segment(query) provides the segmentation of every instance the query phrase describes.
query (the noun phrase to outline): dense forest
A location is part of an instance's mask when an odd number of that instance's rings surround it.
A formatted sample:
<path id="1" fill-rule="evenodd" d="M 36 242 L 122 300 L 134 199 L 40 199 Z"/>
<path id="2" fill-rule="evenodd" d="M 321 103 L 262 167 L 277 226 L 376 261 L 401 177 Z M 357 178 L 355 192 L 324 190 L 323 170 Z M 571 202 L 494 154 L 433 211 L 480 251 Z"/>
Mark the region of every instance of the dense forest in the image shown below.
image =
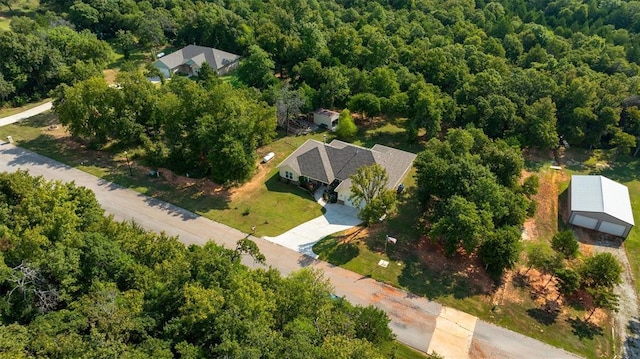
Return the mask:
<path id="1" fill-rule="evenodd" d="M 410 128 L 415 135 L 423 128 L 430 137 L 437 136 L 441 129 L 473 123 L 491 137 L 510 137 L 523 146 L 554 147 L 559 133 L 572 145 L 589 147 L 615 146 L 626 152 L 635 146 L 635 138 L 640 135 L 638 64 L 640 60 L 640 4 L 636 1 L 565 1 L 539 2 L 390 0 L 368 1 L 331 0 L 213 1 L 66 1 L 42 0 L 43 11 L 35 23 L 24 20 L 13 21 L 12 33 L 3 32 L 0 38 L 0 53 L 3 59 L 0 99 L 14 101 L 43 95 L 59 81 L 74 82 L 73 75 L 61 76 L 57 70 L 88 63 L 100 66 L 98 60 L 109 57 L 91 52 L 82 52 L 83 56 L 67 56 L 71 36 L 87 38 L 86 45 L 105 40 L 126 54 L 133 50 L 156 50 L 168 43 L 178 46 L 195 43 L 262 59 L 284 78 L 288 78 L 314 107 L 342 108 L 350 103 L 352 111 L 410 118 Z M 249 85 L 262 87 L 265 98 L 272 101 L 279 83 L 265 77 L 247 81 Z M 51 31 L 64 32 L 68 37 L 53 42 Z"/>
<path id="2" fill-rule="evenodd" d="M 239 245 L 236 250 L 226 249 L 210 242 L 203 246 L 184 246 L 175 238 L 148 232 L 133 223 L 119 223 L 106 216 L 90 190 L 75 185 L 46 181 L 23 172 L 0 175 L 0 354 L 4 358 L 50 357 L 55 358 L 212 358 L 383 358 L 378 348 L 392 340 L 386 313 L 373 307 L 354 307 L 343 299 L 333 297 L 331 287 L 320 273 L 310 270 L 299 271 L 285 278 L 273 269 L 248 269 L 239 262 L 243 251 L 250 252 L 260 261 L 261 255 L 250 250 L 251 244 Z"/>

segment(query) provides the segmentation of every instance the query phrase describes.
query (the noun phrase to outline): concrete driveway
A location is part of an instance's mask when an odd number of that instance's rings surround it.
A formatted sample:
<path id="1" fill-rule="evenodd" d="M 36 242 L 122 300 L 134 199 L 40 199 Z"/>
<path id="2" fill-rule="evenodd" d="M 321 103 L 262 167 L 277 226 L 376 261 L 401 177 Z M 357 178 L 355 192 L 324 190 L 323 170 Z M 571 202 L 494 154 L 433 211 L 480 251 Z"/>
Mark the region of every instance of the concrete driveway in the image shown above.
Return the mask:
<path id="1" fill-rule="evenodd" d="M 52 100 L 43 104 L 17 114 L 1 118 L 0 119 L 0 126 L 3 126 L 14 123 L 27 118 L 31 117 L 49 110 L 52 108 Z"/>
<path id="2" fill-rule="evenodd" d="M 319 257 L 312 250 L 313 245 L 323 238 L 334 233 L 346 230 L 363 222 L 357 216 L 357 211 L 355 208 L 335 203 L 326 203 L 322 198 L 323 188 L 316 190 L 316 200 L 320 205 L 324 207 L 324 214 L 300 225 L 276 237 L 262 237 L 266 240 L 281 245 L 285 247 L 314 258 Z"/>

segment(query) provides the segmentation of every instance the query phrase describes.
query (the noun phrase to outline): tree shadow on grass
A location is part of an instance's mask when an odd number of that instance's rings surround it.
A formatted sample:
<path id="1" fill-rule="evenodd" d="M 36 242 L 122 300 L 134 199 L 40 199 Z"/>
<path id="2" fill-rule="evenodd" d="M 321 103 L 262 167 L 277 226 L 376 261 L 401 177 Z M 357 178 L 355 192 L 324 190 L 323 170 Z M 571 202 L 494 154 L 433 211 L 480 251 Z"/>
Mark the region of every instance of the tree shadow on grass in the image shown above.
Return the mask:
<path id="1" fill-rule="evenodd" d="M 345 243 L 341 244 L 337 237 L 331 236 L 327 236 L 313 246 L 313 252 L 319 254 L 320 258 L 334 265 L 339 266 L 347 263 L 359 255 L 360 250 L 356 244 L 352 243 Z"/>
<path id="2" fill-rule="evenodd" d="M 629 332 L 623 344 L 625 348 L 626 354 L 628 358 L 640 358 L 640 322 L 636 316 L 628 322 L 627 328 Z"/>
<path id="3" fill-rule="evenodd" d="M 265 183 L 265 185 L 268 190 L 273 192 L 290 193 L 309 200 L 315 200 L 311 194 L 311 193 L 298 187 L 296 184 L 284 179 L 280 176 L 278 172 L 275 172 Z"/>
<path id="4" fill-rule="evenodd" d="M 567 319 L 567 322 L 571 325 L 573 334 L 582 339 L 592 339 L 596 336 L 602 336 L 604 333 L 601 327 L 581 318 L 576 317 L 574 318 Z"/>
<path id="5" fill-rule="evenodd" d="M 528 315 L 539 323 L 547 326 L 551 325 L 555 323 L 559 315 L 559 311 L 552 308 L 543 307 L 541 308 L 531 308 L 526 311 Z"/>
<path id="6" fill-rule="evenodd" d="M 451 295 L 457 299 L 461 299 L 478 294 L 482 293 L 481 288 L 472 284 L 463 274 L 454 272 L 455 273 L 440 272 L 429 269 L 426 265 L 422 264 L 417 258 L 405 258 L 405 265 L 398 279 L 398 283 L 403 287 L 415 294 L 425 296 L 430 299 L 436 299 L 443 296 Z"/>
<path id="7" fill-rule="evenodd" d="M 597 168 L 592 171 L 592 174 L 601 175 L 616 181 L 626 183 L 640 178 L 640 162 L 638 159 L 622 158 L 611 159 L 616 162 L 612 162 L 611 166 L 599 169 Z"/>

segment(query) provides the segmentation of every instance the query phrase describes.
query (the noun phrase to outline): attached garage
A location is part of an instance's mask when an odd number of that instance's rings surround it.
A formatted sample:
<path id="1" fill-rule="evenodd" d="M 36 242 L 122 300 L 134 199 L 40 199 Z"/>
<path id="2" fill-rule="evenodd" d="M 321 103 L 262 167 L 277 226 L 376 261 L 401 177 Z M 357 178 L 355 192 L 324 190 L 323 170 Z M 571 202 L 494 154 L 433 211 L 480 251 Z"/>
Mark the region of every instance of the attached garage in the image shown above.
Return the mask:
<path id="1" fill-rule="evenodd" d="M 578 226 L 621 237 L 626 238 L 634 225 L 634 219 L 629 194 L 627 187 L 606 177 L 602 176 L 574 175 L 571 180 L 569 195 L 569 202 L 570 210 L 569 223 Z"/>

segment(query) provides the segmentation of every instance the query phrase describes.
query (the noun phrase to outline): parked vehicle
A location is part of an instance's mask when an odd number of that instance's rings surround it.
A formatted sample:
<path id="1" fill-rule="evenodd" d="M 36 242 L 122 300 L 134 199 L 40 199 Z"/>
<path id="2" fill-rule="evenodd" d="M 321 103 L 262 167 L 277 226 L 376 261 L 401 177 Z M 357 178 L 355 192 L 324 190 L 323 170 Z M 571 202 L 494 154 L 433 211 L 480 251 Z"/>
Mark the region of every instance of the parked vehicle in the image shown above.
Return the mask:
<path id="1" fill-rule="evenodd" d="M 269 152 L 268 154 L 263 157 L 263 163 L 267 163 L 268 162 L 274 158 L 275 154 L 274 152 Z"/>

